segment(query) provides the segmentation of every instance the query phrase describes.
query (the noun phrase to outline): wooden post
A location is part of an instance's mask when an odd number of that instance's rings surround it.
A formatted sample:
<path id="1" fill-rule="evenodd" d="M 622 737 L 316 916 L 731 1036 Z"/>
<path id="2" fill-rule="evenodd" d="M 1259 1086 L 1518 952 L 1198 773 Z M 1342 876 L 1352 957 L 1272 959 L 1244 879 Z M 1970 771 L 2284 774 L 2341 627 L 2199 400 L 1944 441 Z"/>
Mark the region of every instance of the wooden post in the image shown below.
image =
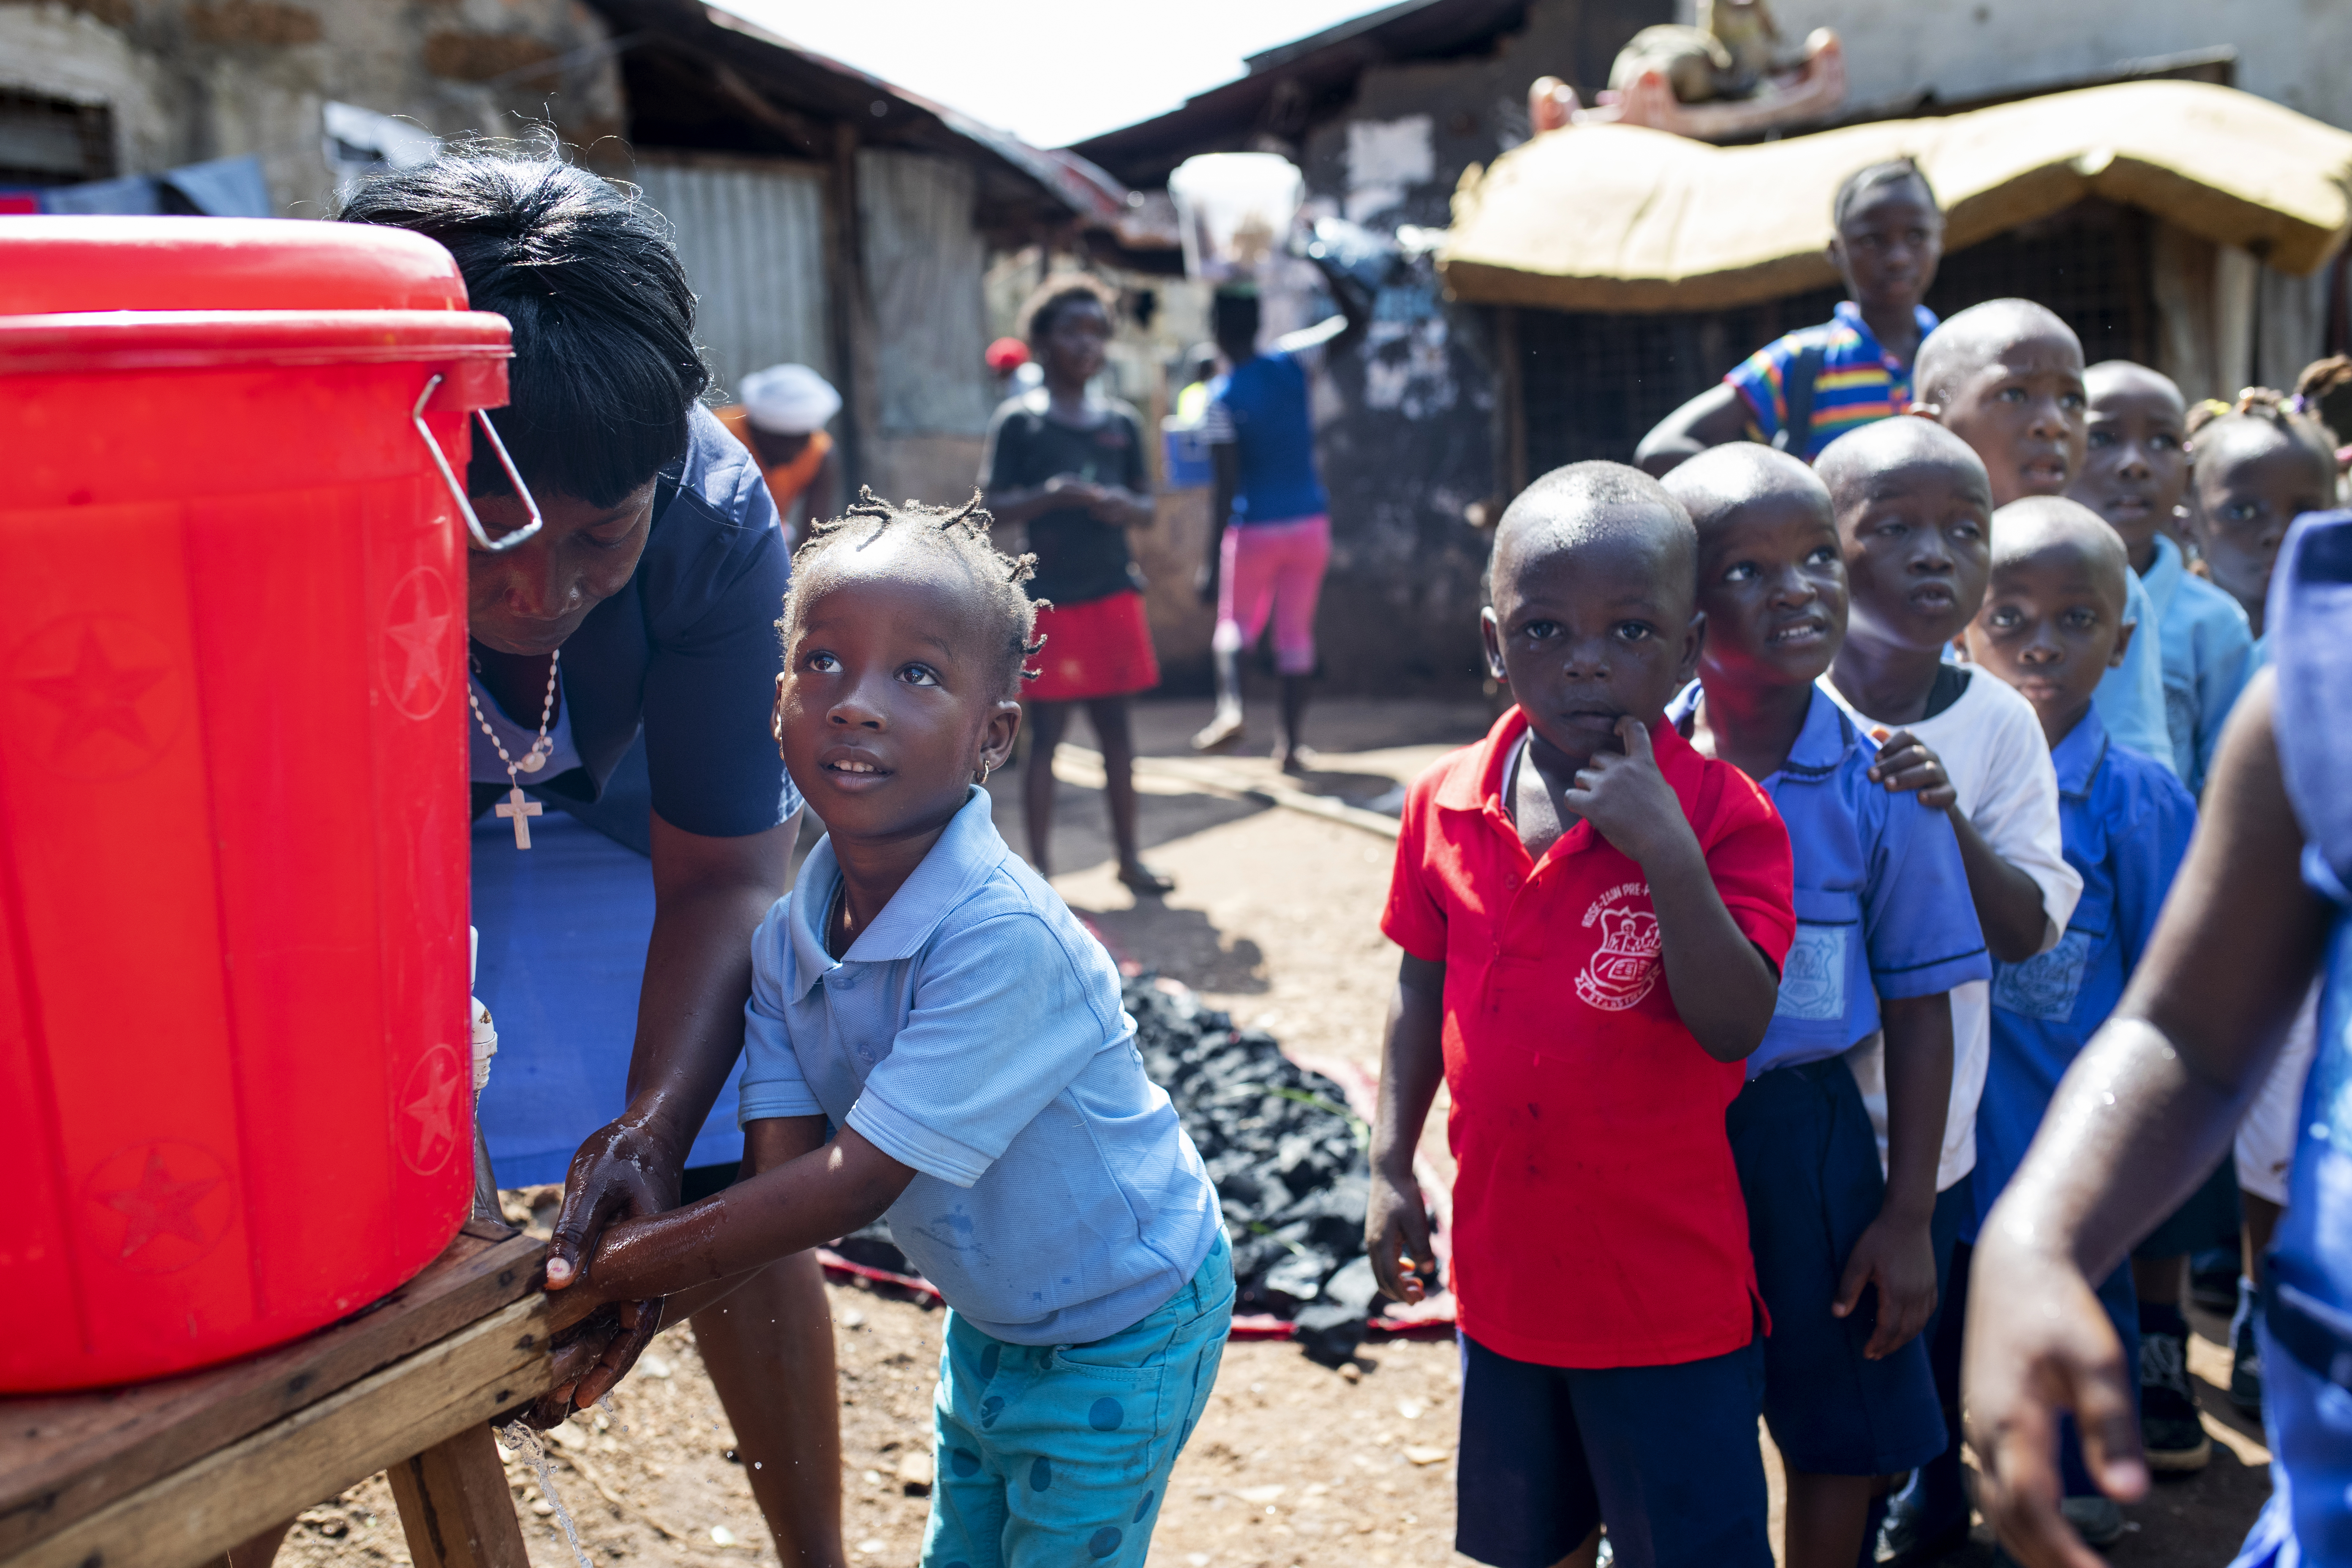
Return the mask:
<path id="1" fill-rule="evenodd" d="M 1506 505 L 1528 484 L 1528 446 L 1517 310 L 1505 305 L 1494 310 L 1492 342 L 1496 374 L 1496 468 L 1502 505 Z M 1499 510 L 1488 526 L 1499 520 Z"/>
<path id="2" fill-rule="evenodd" d="M 842 121 L 835 123 L 827 194 L 826 279 L 834 362 L 838 389 L 842 395 L 842 466 L 847 499 L 855 499 L 857 488 L 878 480 L 880 405 L 877 337 L 866 280 L 857 171 L 858 135 L 855 125 Z"/>
<path id="3" fill-rule="evenodd" d="M 386 1469 L 415 1568 L 530 1568 L 524 1542 L 493 1435 L 487 1426 L 477 1425 Z"/>

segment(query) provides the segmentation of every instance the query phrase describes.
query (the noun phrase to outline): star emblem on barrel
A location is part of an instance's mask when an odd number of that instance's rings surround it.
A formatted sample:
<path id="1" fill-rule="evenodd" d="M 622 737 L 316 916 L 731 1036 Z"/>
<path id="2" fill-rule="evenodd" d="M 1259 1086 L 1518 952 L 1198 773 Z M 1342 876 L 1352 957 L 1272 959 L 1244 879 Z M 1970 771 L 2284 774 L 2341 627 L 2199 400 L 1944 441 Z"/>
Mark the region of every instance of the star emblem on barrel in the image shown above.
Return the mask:
<path id="1" fill-rule="evenodd" d="M 122 1149 L 100 1163 L 85 1184 L 85 1194 L 95 1221 L 91 1233 L 99 1255 L 139 1273 L 167 1273 L 195 1263 L 216 1245 L 235 1217 L 233 1184 L 222 1162 L 203 1145 L 176 1139 L 147 1142 Z"/>
<path id="2" fill-rule="evenodd" d="M 389 597 L 384 620 L 381 666 L 385 689 L 394 708 L 410 718 L 423 719 L 436 711 L 448 688 L 453 649 L 448 631 L 457 618 L 441 575 L 430 567 L 418 567 L 401 578 Z"/>
<path id="3" fill-rule="evenodd" d="M 467 1083 L 467 1073 L 455 1048 L 438 1044 L 429 1049 L 410 1071 L 394 1104 L 394 1141 L 404 1163 L 422 1175 L 439 1169 L 456 1149 L 460 1135 L 459 1094 Z"/>
<path id="4" fill-rule="evenodd" d="M 18 649 L 12 670 L 22 733 L 33 752 L 58 772 L 80 778 L 121 777 L 138 771 L 161 752 L 177 734 L 183 705 L 173 657 L 152 631 L 125 616 L 83 615 L 59 618 L 33 634 Z"/>

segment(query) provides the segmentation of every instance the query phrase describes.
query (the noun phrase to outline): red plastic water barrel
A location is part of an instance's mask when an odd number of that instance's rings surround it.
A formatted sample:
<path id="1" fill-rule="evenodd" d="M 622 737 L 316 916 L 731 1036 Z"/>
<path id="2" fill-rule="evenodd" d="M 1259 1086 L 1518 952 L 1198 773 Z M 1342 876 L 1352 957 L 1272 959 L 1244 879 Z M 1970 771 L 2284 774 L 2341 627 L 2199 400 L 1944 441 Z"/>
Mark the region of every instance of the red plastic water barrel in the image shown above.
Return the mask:
<path id="1" fill-rule="evenodd" d="M 0 1392 L 60 1390 L 149 1378 L 250 1352 L 341 1318 L 413 1277 L 464 1223 L 473 1183 L 467 1034 L 465 548 L 454 500 L 411 414 L 435 375 L 425 420 L 459 475 L 468 456 L 467 410 L 505 402 L 508 322 L 470 310 L 453 258 L 421 236 L 358 225 L 208 219 L 0 217 L 0 1145 L 10 1152 L 12 1198 L 0 1226 Z"/>

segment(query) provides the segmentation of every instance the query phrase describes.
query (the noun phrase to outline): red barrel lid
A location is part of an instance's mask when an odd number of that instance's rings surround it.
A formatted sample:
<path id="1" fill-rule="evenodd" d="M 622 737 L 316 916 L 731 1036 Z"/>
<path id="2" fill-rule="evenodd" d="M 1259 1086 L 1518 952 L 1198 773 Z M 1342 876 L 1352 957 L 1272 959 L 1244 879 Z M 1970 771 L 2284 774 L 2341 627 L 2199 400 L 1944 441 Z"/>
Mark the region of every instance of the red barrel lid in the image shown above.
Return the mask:
<path id="1" fill-rule="evenodd" d="M 0 216 L 0 316 L 96 311 L 418 310 L 467 310 L 467 291 L 454 259 L 439 243 L 407 230 L 374 225 L 304 220 L 159 216 Z"/>

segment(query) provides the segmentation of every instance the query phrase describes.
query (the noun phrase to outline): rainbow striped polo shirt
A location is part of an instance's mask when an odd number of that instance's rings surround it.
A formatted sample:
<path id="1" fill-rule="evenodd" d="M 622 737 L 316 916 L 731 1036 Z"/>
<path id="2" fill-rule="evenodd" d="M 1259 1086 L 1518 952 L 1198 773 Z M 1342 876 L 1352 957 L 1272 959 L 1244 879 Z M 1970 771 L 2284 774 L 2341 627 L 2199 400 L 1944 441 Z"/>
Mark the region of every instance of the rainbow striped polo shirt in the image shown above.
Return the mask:
<path id="1" fill-rule="evenodd" d="M 1821 368 L 1815 380 L 1810 434 L 1802 456 L 1810 463 L 1831 441 L 1860 426 L 1906 412 L 1910 405 L 1910 369 L 1887 356 L 1864 321 L 1855 302 L 1840 301 L 1830 322 L 1787 334 L 1750 356 L 1724 377 L 1741 395 L 1748 409 L 1750 433 L 1763 442 L 1771 443 L 1786 421 L 1788 407 L 1784 382 L 1805 348 L 1818 345 L 1822 350 Z M 1923 306 L 1915 308 L 1921 341 L 1939 323 L 1937 316 Z"/>

